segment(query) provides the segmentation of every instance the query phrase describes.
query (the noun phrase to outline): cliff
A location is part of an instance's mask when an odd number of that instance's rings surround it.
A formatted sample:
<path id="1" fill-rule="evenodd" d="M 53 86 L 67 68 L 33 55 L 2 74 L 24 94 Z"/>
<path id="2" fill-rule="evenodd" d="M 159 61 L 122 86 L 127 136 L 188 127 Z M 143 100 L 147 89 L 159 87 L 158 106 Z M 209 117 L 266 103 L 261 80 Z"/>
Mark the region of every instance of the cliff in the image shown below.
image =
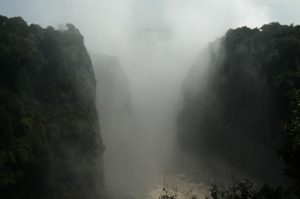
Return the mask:
<path id="1" fill-rule="evenodd" d="M 238 171 L 247 177 L 254 178 L 261 182 L 274 181 L 278 183 L 282 179 L 283 167 L 291 179 L 299 178 L 299 145 L 299 138 L 300 134 L 297 127 L 298 121 L 296 114 L 299 108 L 296 107 L 300 85 L 299 77 L 300 45 L 300 26 L 289 26 L 272 23 L 253 29 L 244 27 L 228 31 L 225 36 L 210 45 L 196 63 L 186 81 L 184 90 L 185 96 L 185 104 L 179 118 L 180 136 L 181 145 L 184 149 L 197 154 L 201 157 L 216 158 L 231 165 L 233 171 Z M 211 162 L 211 167 L 218 167 Z"/>
<path id="2" fill-rule="evenodd" d="M 56 30 L 51 27 L 44 29 L 37 25 L 28 25 L 21 17 L 8 18 L 0 15 L 0 58 L 1 62 L 0 73 L 0 126 L 1 130 L 0 139 L 0 195 L 4 198 L 45 198 L 68 199 L 81 198 L 103 198 L 104 190 L 102 162 L 102 155 L 104 148 L 101 137 L 97 111 L 95 104 L 95 96 L 96 82 L 91 61 L 84 44 L 83 37 L 73 25 L 67 24 L 64 30 Z"/>
<path id="3" fill-rule="evenodd" d="M 138 158 L 132 158 L 133 154 L 135 154 L 137 149 L 135 145 L 131 144 L 133 135 L 131 135 L 135 132 L 134 125 L 135 127 L 134 113 L 128 79 L 121 65 L 116 57 L 96 54 L 91 54 L 97 80 L 97 90 L 96 92 L 97 106 L 101 123 L 102 134 L 106 147 L 104 158 L 105 180 L 107 190 L 112 198 L 122 198 L 131 190 L 134 179 L 133 173 L 135 172 L 133 168 L 135 168 L 132 162 Z"/>
<path id="4" fill-rule="evenodd" d="M 98 109 L 101 113 L 100 118 L 104 120 L 109 119 L 114 119 L 111 117 L 118 117 L 122 115 L 122 114 L 126 115 L 130 112 L 131 106 L 131 95 L 129 87 L 129 82 L 125 73 L 122 67 L 119 62 L 117 57 L 102 55 L 97 55 L 95 54 L 91 56 L 94 65 L 95 73 L 98 79 L 97 84 L 97 105 L 96 103 Z"/>

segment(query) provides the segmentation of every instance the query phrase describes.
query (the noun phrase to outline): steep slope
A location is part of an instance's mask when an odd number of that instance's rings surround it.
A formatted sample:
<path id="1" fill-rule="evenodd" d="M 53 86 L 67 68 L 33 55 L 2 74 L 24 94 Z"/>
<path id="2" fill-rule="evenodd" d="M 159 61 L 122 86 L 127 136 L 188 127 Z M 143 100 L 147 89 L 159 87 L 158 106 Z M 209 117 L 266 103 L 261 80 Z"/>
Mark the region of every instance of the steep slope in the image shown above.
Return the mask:
<path id="1" fill-rule="evenodd" d="M 102 154 L 104 150 L 100 135 L 98 116 L 95 105 L 95 93 L 96 83 L 90 58 L 85 48 L 83 38 L 77 29 L 69 23 L 64 30 L 58 31 L 51 27 L 44 29 L 36 25 L 27 25 L 21 17 L 9 18 L 0 15 L 0 58 L 1 62 L 0 73 L 0 125 L 1 129 L 0 140 L 0 195 L 4 198 L 65 198 L 101 198 L 104 192 L 102 162 Z"/>
<path id="2" fill-rule="evenodd" d="M 300 26 L 284 26 L 277 23 L 270 23 L 258 29 L 251 29 L 244 27 L 228 31 L 225 36 L 209 46 L 203 56 L 196 63 L 186 81 L 185 88 L 185 106 L 179 118 L 180 136 L 181 144 L 185 150 L 191 151 L 202 157 L 215 158 L 232 166 L 232 172 L 227 175 L 242 175 L 262 181 L 278 181 L 282 177 L 283 169 L 279 159 L 279 151 L 286 140 L 285 128 L 281 128 L 293 117 L 290 107 L 290 95 L 294 96 L 300 87 L 299 75 L 300 51 Z M 287 167 L 297 168 L 299 157 L 299 141 L 295 141 L 293 148 L 289 147 L 293 152 L 292 164 Z M 207 71 L 203 72 L 203 65 L 207 65 Z M 211 168 L 216 167 L 215 163 L 211 163 Z M 283 159 L 290 155 L 286 154 Z M 205 62 L 204 57 L 209 61 Z"/>
<path id="3" fill-rule="evenodd" d="M 133 108 L 131 104 L 131 96 L 128 79 L 117 58 L 111 56 L 91 54 L 97 80 L 97 102 L 96 104 L 100 114 L 99 116 L 101 123 L 103 139 L 106 146 L 104 157 L 105 181 L 107 190 L 113 198 L 123 198 L 123 195 L 128 193 L 133 186 L 130 184 L 133 184 L 135 180 L 134 174 L 135 172 L 133 168 L 135 168 L 133 164 L 137 158 L 133 157 L 137 150 L 136 146 L 133 143 L 133 133 L 137 131 L 134 128 L 133 113 Z"/>
<path id="4" fill-rule="evenodd" d="M 100 116 L 102 120 L 103 119 L 114 116 L 117 114 L 128 114 L 131 108 L 131 99 L 129 87 L 129 83 L 125 73 L 122 68 L 117 58 L 116 57 L 101 55 L 92 55 L 92 59 L 95 71 L 95 74 L 98 80 L 97 83 L 97 104 L 98 108 L 101 112 Z"/>

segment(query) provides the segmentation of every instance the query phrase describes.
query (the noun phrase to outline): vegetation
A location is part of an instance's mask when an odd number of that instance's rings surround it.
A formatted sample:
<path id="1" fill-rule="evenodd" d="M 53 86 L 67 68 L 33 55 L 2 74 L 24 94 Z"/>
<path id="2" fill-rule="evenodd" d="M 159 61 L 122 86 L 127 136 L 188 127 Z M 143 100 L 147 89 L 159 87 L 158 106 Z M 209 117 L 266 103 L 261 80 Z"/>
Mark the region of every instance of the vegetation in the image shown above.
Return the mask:
<path id="1" fill-rule="evenodd" d="M 158 198 L 161 199 L 176 199 L 177 198 L 177 194 L 175 190 L 175 192 L 170 191 L 166 188 L 164 186 L 163 191 L 164 193 Z"/>
<path id="2" fill-rule="evenodd" d="M 211 197 L 214 199 L 285 199 L 292 198 L 291 194 L 287 190 L 283 190 L 281 186 L 275 187 L 269 184 L 264 184 L 263 186 L 259 187 L 255 187 L 253 183 L 247 180 L 242 180 L 244 181 L 235 182 L 227 188 L 220 188 L 220 186 L 213 184 L 211 187 Z"/>
<path id="3" fill-rule="evenodd" d="M 259 28 L 252 29 L 244 27 L 228 31 L 224 37 L 212 44 L 207 50 L 210 57 L 209 70 L 205 73 L 208 81 L 198 86 L 197 94 L 186 89 L 184 108 L 179 119 L 181 143 L 184 148 L 198 154 L 200 157 L 207 156 L 218 157 L 249 176 L 262 182 L 267 181 L 279 182 L 280 174 L 283 165 L 286 174 L 293 183 L 293 192 L 299 194 L 300 180 L 300 139 L 299 122 L 300 56 L 300 26 L 289 26 L 276 23 L 270 23 Z M 215 194 L 213 198 L 250 198 L 246 196 L 232 196 L 233 190 L 238 189 L 242 192 L 243 187 L 250 184 L 239 184 L 220 194 Z M 199 59 L 186 83 L 186 88 L 190 88 L 201 71 L 196 72 L 203 61 Z M 260 191 L 251 191 L 251 194 L 259 195 Z M 251 186 L 245 190 L 252 190 Z M 258 198 L 272 198 L 254 196 Z M 264 186 L 261 191 L 266 190 Z M 214 192 L 219 190 L 213 188 Z"/>
<path id="4" fill-rule="evenodd" d="M 103 175 L 101 158 L 103 150 L 103 146 L 99 132 L 98 117 L 94 103 L 96 83 L 90 58 L 84 46 L 83 38 L 77 29 L 71 24 L 66 25 L 66 30 L 58 31 L 51 27 L 44 29 L 37 25 L 28 25 L 21 17 L 8 18 L 0 15 L 0 57 L 1 63 L 0 74 L 0 197 L 6 199 L 67 198 L 101 198 L 103 194 Z"/>

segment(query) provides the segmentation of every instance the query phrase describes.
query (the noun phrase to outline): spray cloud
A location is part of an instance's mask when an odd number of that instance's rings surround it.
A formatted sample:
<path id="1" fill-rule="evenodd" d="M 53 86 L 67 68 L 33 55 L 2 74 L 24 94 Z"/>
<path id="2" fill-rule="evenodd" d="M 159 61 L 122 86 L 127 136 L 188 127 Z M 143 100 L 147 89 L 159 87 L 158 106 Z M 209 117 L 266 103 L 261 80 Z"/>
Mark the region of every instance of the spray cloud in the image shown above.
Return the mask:
<path id="1" fill-rule="evenodd" d="M 58 0 L 46 1 L 31 0 L 24 3 L 22 10 L 16 10 L 16 15 L 22 15 L 27 21 L 44 25 L 65 23 L 70 22 L 76 25 L 84 36 L 86 45 L 90 52 L 97 54 L 105 54 L 117 57 L 128 79 L 131 96 L 131 102 L 138 122 L 130 125 L 111 121 L 116 126 L 106 133 L 113 131 L 115 136 L 106 136 L 107 140 L 103 139 L 107 147 L 105 156 L 111 157 L 113 154 L 115 161 L 105 163 L 107 168 L 113 167 L 123 161 L 121 166 L 115 168 L 120 169 L 117 174 L 122 173 L 127 173 L 119 177 L 111 173 L 107 174 L 108 181 L 116 184 L 116 190 L 128 185 L 129 178 L 135 176 L 139 179 L 146 179 L 165 170 L 168 160 L 173 155 L 176 145 L 176 134 L 175 123 L 176 115 L 180 109 L 182 81 L 199 53 L 209 42 L 222 35 L 227 29 L 245 25 L 255 27 L 269 22 L 268 11 L 265 7 L 258 6 L 257 2 L 249 0 L 230 0 L 226 1 L 218 0 L 190 0 L 186 1 L 178 0 L 88 0 L 84 1 L 78 0 Z M 121 140 L 121 146 L 111 145 L 117 140 Z M 137 183 L 145 181 L 137 180 Z M 201 70 L 205 70 L 204 66 Z"/>

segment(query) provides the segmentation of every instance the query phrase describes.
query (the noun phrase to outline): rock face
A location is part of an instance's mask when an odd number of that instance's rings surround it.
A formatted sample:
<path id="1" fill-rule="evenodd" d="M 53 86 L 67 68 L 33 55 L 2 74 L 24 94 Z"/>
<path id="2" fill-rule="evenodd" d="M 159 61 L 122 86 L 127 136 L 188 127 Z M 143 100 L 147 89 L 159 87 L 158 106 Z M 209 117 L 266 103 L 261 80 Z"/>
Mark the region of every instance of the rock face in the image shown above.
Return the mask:
<path id="1" fill-rule="evenodd" d="M 239 171 L 247 177 L 252 177 L 262 181 L 277 181 L 282 170 L 278 155 L 283 139 L 283 124 L 292 116 L 289 110 L 289 95 L 300 88 L 299 82 L 300 40 L 300 26 L 284 26 L 277 23 L 266 24 L 261 29 L 250 29 L 246 27 L 228 31 L 224 37 L 210 46 L 202 57 L 198 61 L 193 68 L 190 75 L 186 81 L 185 96 L 185 105 L 179 118 L 180 136 L 180 142 L 184 148 L 205 158 L 216 159 L 231 165 L 233 172 L 228 172 L 229 178 L 233 175 L 239 175 L 233 171 Z M 212 161 L 210 168 L 217 168 L 219 163 Z M 207 71 L 202 70 L 206 64 Z M 299 149 L 295 146 L 295 152 Z"/>
<path id="2" fill-rule="evenodd" d="M 130 147 L 128 143 L 132 143 L 133 134 L 135 132 L 133 121 L 133 109 L 131 103 L 131 96 L 129 86 L 129 82 L 117 58 L 115 57 L 103 55 L 98 55 L 94 54 L 92 57 L 94 67 L 97 80 L 97 107 L 100 114 L 99 116 L 101 124 L 103 139 L 106 146 L 104 157 L 105 181 L 107 190 L 112 198 L 123 198 L 122 194 L 130 192 L 131 185 L 134 181 L 133 172 L 134 165 L 130 165 L 132 160 L 137 159 L 132 157 L 136 150 L 135 145 L 131 144 Z"/>
<path id="3" fill-rule="evenodd" d="M 121 66 L 117 58 L 112 56 L 100 55 L 92 55 L 93 64 L 95 69 L 95 73 L 98 80 L 97 83 L 97 107 L 100 112 L 101 110 L 100 118 L 104 120 L 108 119 L 110 120 L 116 117 L 120 117 L 126 115 L 130 112 L 131 108 L 131 97 L 129 87 L 129 82 L 126 75 Z"/>
<path id="4" fill-rule="evenodd" d="M 21 17 L 9 18 L 0 15 L 0 57 L 1 63 L 0 74 L 0 193 L 1 197 L 9 199 L 29 198 L 80 199 L 89 199 L 104 198 L 104 190 L 102 160 L 104 148 L 100 134 L 98 116 L 95 104 L 95 96 L 96 82 L 91 61 L 84 44 L 83 38 L 77 29 L 71 24 L 66 25 L 65 30 L 56 30 L 51 27 L 44 29 L 36 25 L 27 25 Z"/>

